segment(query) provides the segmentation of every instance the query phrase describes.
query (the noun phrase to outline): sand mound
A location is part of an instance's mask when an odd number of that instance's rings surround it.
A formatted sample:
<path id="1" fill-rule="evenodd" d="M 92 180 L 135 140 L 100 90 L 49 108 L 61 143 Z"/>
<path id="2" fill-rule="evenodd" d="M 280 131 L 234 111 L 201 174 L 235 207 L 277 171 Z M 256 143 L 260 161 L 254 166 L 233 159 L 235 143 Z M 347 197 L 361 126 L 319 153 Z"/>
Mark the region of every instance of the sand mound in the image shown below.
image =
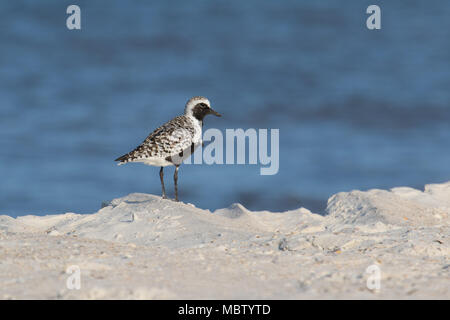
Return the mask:
<path id="1" fill-rule="evenodd" d="M 423 191 L 405 187 L 386 190 L 353 191 L 336 194 L 329 199 L 326 217 L 315 214 L 304 208 L 280 213 L 265 211 L 253 212 L 238 204 L 212 212 L 147 194 L 133 194 L 107 202 L 102 209 L 93 214 L 84 215 L 69 213 L 58 215 L 17 217 L 0 216 L 0 297 L 7 298 L 192 298 L 406 298 L 450 298 L 450 227 L 450 183 L 427 185 Z M 80 290 L 71 290 L 66 285 L 66 268 L 74 265 L 80 267 L 83 285 Z M 365 270 L 373 264 L 381 269 L 381 290 L 371 290 L 366 283 L 369 275 Z"/>

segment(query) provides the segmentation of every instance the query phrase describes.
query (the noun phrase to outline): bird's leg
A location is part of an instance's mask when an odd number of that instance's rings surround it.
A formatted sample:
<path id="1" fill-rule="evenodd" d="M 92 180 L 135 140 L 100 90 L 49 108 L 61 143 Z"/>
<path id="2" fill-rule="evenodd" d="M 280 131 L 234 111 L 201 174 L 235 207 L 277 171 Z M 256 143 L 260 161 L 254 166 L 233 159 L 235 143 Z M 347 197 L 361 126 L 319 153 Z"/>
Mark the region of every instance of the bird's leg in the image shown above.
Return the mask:
<path id="1" fill-rule="evenodd" d="M 178 180 L 178 173 L 179 165 L 175 165 L 174 179 L 175 193 L 175 201 L 179 201 L 178 198 L 178 188 L 177 184 Z"/>
<path id="2" fill-rule="evenodd" d="M 163 199 L 167 199 L 166 193 L 165 190 L 163 174 L 163 167 L 161 167 L 160 172 L 160 177 L 162 189 L 162 197 Z"/>

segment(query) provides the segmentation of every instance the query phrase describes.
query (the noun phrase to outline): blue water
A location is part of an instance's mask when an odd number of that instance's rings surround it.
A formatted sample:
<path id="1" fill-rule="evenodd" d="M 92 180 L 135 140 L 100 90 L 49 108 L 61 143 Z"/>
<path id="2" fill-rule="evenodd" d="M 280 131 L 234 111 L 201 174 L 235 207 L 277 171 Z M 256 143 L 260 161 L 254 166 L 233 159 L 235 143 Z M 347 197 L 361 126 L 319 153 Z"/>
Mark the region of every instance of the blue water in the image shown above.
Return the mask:
<path id="1" fill-rule="evenodd" d="M 261 176 L 256 165 L 185 166 L 180 169 L 180 198 L 200 207 L 214 209 L 239 201 L 251 209 L 285 210 L 304 206 L 319 212 L 325 208 L 327 198 L 334 193 L 355 189 L 386 188 L 403 185 L 420 188 L 426 183 L 450 181 L 450 1 L 376 1 L 382 10 L 382 30 L 370 31 L 365 27 L 365 10 L 373 1 L 119 1 L 16 1 L 0 3 L 0 214 L 16 215 L 70 212 L 85 213 L 97 211 L 102 201 L 136 192 L 160 193 L 158 169 L 138 164 L 117 167 L 113 160 L 138 145 L 154 128 L 182 112 L 187 98 L 196 95 L 206 95 L 223 118 L 206 118 L 205 128 L 280 128 L 280 170 L 276 176 Z M 76 3 L 82 8 L 82 31 L 68 31 L 65 25 L 67 5 Z M 166 171 L 166 188 L 172 192 L 172 168 Z"/>

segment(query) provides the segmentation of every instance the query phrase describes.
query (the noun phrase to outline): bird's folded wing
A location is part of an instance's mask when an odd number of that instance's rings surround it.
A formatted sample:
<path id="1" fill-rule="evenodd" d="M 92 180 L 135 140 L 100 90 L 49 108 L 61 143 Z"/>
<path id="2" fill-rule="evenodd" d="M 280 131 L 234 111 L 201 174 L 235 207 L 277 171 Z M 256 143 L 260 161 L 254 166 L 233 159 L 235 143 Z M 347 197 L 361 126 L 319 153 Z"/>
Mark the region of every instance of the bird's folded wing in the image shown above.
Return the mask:
<path id="1" fill-rule="evenodd" d="M 115 160 L 118 161 L 125 162 L 142 161 L 140 160 L 156 157 L 165 159 L 170 157 L 174 157 L 184 151 L 191 148 L 192 142 L 194 136 L 195 130 L 190 120 L 183 116 L 180 116 L 175 118 L 153 131 L 143 142 L 143 143 L 130 152 Z"/>
<path id="2" fill-rule="evenodd" d="M 181 116 L 173 119 L 157 129 L 147 137 L 141 145 L 135 149 L 139 153 L 143 153 L 148 157 L 163 157 L 161 158 L 171 157 L 177 155 L 181 152 L 191 147 L 192 141 L 194 134 L 194 129 L 187 119 Z"/>

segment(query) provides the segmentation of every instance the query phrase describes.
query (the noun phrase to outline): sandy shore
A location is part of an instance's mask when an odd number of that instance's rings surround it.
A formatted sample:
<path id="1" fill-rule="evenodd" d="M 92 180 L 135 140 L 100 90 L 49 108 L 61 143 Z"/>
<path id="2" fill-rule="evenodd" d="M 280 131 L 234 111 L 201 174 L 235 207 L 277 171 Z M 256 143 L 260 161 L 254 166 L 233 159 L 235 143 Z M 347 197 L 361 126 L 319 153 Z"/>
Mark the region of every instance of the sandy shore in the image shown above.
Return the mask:
<path id="1" fill-rule="evenodd" d="M 450 299 L 450 182 L 443 184 L 426 185 L 424 191 L 407 188 L 384 190 L 355 191 L 337 194 L 329 198 L 326 217 L 315 214 L 304 208 L 281 213 L 264 211 L 252 212 L 238 204 L 212 212 L 147 194 L 133 194 L 111 201 L 95 214 L 83 215 L 72 213 L 44 216 L 26 216 L 15 219 L 4 215 L 0 217 L 0 299 L 36 298 L 41 299 L 209 299 L 238 299 L 359 298 L 368 299 L 393 298 L 412 299 L 421 298 Z M 79 267 L 81 289 L 67 287 L 68 278 L 75 275 L 65 272 L 72 266 Z M 370 285 L 380 283 L 379 291 Z"/>

